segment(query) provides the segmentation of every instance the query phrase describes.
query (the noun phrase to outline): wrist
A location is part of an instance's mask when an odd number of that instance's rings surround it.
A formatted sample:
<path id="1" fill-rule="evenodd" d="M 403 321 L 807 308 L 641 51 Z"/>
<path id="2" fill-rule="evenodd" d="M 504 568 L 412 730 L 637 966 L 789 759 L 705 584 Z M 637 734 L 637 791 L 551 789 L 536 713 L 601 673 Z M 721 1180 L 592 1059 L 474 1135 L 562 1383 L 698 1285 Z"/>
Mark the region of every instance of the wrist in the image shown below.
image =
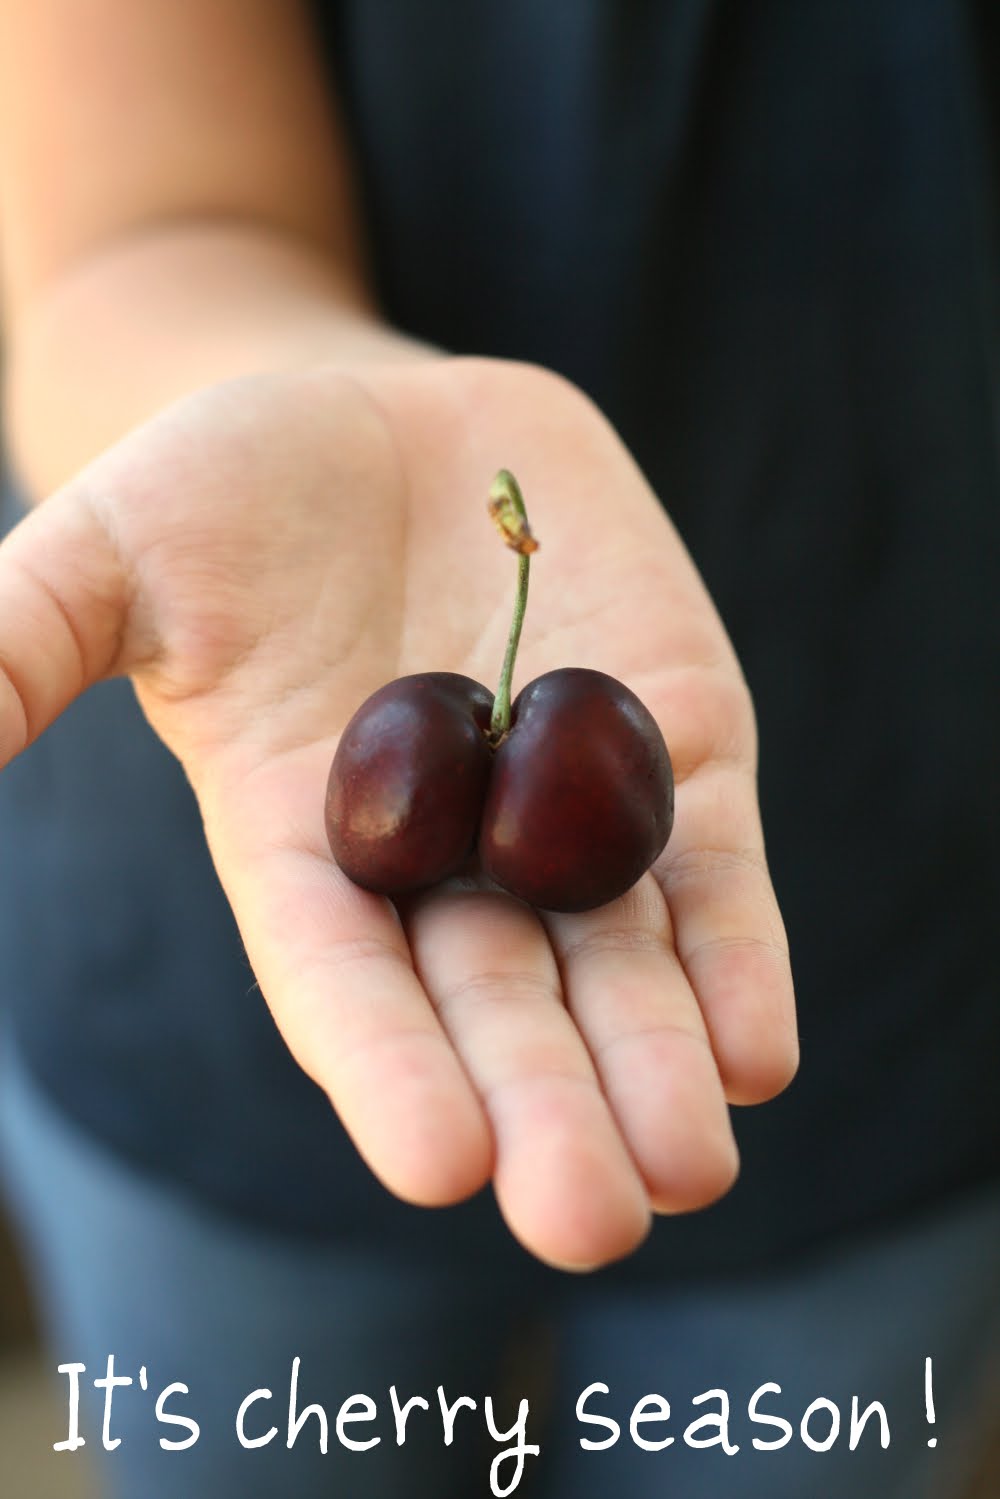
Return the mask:
<path id="1" fill-rule="evenodd" d="M 34 497 L 50 492 L 98 454 L 161 409 L 192 391 L 241 375 L 322 365 L 344 367 L 426 358 L 430 352 L 381 322 L 367 288 L 312 246 L 266 226 L 204 222 L 162 226 L 110 244 L 65 271 L 23 306 L 9 312 L 4 409 L 8 446 L 22 482 Z"/>

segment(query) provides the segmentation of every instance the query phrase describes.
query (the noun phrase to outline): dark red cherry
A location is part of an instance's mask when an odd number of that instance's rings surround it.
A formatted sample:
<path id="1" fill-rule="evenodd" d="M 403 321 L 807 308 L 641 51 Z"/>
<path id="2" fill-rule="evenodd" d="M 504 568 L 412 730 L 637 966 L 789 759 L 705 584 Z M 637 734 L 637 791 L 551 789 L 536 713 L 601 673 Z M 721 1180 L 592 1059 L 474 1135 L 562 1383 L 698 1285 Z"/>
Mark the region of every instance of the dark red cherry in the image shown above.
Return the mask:
<path id="1" fill-rule="evenodd" d="M 588 668 L 563 668 L 533 680 L 510 705 L 511 682 L 527 599 L 530 556 L 539 547 L 529 528 L 521 489 L 509 470 L 501 469 L 491 485 L 488 509 L 506 544 L 518 554 L 518 580 L 512 621 L 495 701 L 480 683 L 452 673 L 432 672 L 391 681 L 365 702 L 345 729 L 329 774 L 325 821 L 334 858 L 356 884 L 396 897 L 440 881 L 461 869 L 477 845 L 482 869 L 496 883 L 537 908 L 576 912 L 600 906 L 625 893 L 655 861 L 669 838 L 673 820 L 673 773 L 667 749 L 654 718 L 636 696 L 618 680 Z"/>
<path id="2" fill-rule="evenodd" d="M 377 893 L 399 895 L 441 881 L 458 870 L 474 850 L 493 757 L 487 740 L 493 697 L 483 686 L 468 677 L 448 672 L 430 672 L 399 678 L 376 691 L 359 709 L 343 731 L 329 774 L 325 807 L 327 835 L 336 861 L 353 882 Z"/>
<path id="3" fill-rule="evenodd" d="M 635 694 L 614 678 L 592 669 L 565 668 L 542 675 L 524 687 L 512 706 L 510 732 L 496 750 L 480 829 L 479 850 L 483 870 L 502 887 L 535 907 L 556 911 L 582 911 L 602 905 L 626 892 L 654 862 L 667 842 L 673 822 L 673 774 L 667 748 L 655 719 Z"/>

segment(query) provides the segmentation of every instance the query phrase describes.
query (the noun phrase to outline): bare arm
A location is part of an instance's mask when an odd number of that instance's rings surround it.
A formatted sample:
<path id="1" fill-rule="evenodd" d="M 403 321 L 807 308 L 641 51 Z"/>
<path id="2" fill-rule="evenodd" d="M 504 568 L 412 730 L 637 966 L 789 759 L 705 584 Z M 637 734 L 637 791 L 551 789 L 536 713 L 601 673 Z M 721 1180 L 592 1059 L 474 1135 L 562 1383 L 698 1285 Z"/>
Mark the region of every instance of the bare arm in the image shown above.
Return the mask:
<path id="1" fill-rule="evenodd" d="M 120 436 L 173 399 L 205 384 L 242 373 L 387 352 L 387 340 L 375 330 L 344 135 L 319 64 L 302 6 L 289 0 L 95 0 L 83 6 L 72 0 L 0 0 L 0 199 L 9 435 L 17 462 L 33 492 L 45 494 Z"/>

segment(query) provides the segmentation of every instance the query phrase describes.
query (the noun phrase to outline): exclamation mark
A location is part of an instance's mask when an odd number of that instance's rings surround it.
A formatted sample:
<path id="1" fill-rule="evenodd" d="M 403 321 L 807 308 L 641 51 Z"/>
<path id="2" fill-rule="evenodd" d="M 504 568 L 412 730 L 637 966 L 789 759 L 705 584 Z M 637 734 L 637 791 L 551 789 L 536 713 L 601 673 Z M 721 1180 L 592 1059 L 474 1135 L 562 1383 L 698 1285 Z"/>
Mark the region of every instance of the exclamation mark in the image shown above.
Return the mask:
<path id="1" fill-rule="evenodd" d="M 936 1418 L 933 1393 L 933 1374 L 931 1357 L 927 1357 L 925 1361 L 925 1402 L 926 1418 L 929 1425 L 934 1426 Z M 937 1447 L 937 1437 L 930 1437 L 927 1444 L 931 1448 Z"/>

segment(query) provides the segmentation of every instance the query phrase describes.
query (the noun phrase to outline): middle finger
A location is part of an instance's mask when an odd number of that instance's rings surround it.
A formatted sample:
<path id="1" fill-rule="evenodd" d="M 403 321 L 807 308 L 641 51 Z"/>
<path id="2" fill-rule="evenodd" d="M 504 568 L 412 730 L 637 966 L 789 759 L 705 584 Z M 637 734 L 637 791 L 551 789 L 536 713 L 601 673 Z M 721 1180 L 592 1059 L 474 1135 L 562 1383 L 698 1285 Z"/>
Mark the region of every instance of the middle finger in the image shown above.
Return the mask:
<path id="1" fill-rule="evenodd" d="M 564 1005 L 558 968 L 539 917 L 522 903 L 496 892 L 440 889 L 408 903 L 403 916 L 416 969 L 487 1110 L 496 1140 L 495 1194 L 511 1229 L 526 1247 L 550 1263 L 577 1268 L 604 1263 L 632 1250 L 649 1229 L 648 1197 L 603 1094 L 590 1055 Z"/>

